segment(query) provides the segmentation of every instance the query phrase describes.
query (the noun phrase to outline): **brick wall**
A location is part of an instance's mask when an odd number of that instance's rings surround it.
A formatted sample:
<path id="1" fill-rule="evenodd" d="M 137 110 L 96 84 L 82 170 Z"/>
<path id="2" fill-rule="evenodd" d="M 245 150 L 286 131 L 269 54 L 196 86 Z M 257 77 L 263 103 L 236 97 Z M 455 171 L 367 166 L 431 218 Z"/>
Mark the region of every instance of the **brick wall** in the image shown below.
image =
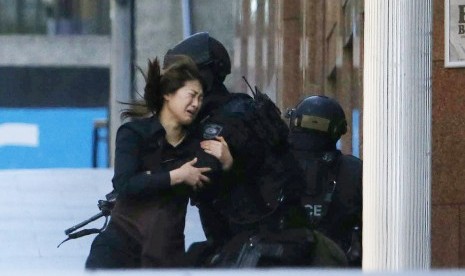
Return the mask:
<path id="1" fill-rule="evenodd" d="M 363 1 L 359 0 L 267 0 L 257 1 L 257 7 L 252 7 L 252 0 L 242 0 L 240 5 L 242 10 L 242 21 L 236 27 L 236 39 L 242 42 L 235 45 L 236 59 L 243 61 L 235 69 L 244 72 L 261 87 L 268 87 L 282 111 L 293 106 L 306 95 L 323 94 L 336 98 L 344 108 L 350 128 L 353 124 L 351 113 L 355 109 L 360 110 L 359 133 L 359 145 L 352 145 L 351 135 L 344 135 L 341 144 L 344 153 L 362 152 L 363 90 L 363 32 L 364 16 Z M 465 120 L 465 114 L 462 110 L 465 102 L 465 94 L 462 90 L 465 86 L 464 69 L 458 68 L 454 69 L 444 68 L 444 0 L 434 0 L 433 43 L 433 65 L 432 188 L 432 267 L 465 267 L 465 185 L 461 177 L 465 168 Z M 256 14 L 261 9 L 266 14 L 273 15 L 274 20 L 266 21 Z M 268 57 L 266 66 L 257 65 L 264 56 Z M 266 48 L 260 43 L 267 41 Z M 247 59 L 253 54 L 256 59 Z"/>
<path id="2" fill-rule="evenodd" d="M 348 0 L 344 2 L 337 0 L 328 1 L 320 0 L 316 1 L 296 0 L 265 0 L 259 1 L 241 0 L 239 9 L 242 13 L 237 20 L 236 29 L 235 58 L 238 62 L 233 70 L 238 71 L 247 76 L 250 82 L 265 90 L 283 111 L 294 106 L 305 97 L 311 95 L 326 95 L 336 98 L 344 108 L 350 128 L 352 124 L 352 112 L 355 108 L 361 112 L 362 102 L 362 75 L 361 60 L 362 54 L 360 29 L 352 28 L 351 22 L 357 22 L 356 27 L 362 26 L 362 6 L 360 0 Z M 351 133 L 349 132 L 341 141 L 342 150 L 346 153 L 353 153 Z M 245 86 L 239 80 L 236 85 L 238 91 L 247 91 Z M 361 131 L 361 116 L 358 136 L 362 138 Z M 361 152 L 361 146 L 356 144 L 357 152 Z"/>
<path id="3" fill-rule="evenodd" d="M 465 184 L 462 177 L 465 167 L 465 162 L 463 158 L 465 154 L 465 114 L 463 110 L 465 99 L 464 86 L 465 88 L 464 68 L 444 68 L 444 0 L 434 0 L 433 29 L 433 90 L 432 113 L 433 119 L 432 131 L 433 135 L 432 148 L 432 266 L 437 267 L 465 267 Z"/>

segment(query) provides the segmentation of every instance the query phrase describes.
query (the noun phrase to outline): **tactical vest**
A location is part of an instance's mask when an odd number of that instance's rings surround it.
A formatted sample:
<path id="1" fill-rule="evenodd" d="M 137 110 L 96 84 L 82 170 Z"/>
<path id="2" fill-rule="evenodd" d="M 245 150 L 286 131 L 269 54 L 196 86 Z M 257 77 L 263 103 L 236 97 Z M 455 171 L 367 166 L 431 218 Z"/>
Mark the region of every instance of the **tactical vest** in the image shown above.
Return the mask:
<path id="1" fill-rule="evenodd" d="M 346 251 L 350 248 L 352 234 L 354 227 L 361 227 L 362 207 L 362 164 L 359 159 L 350 155 L 344 155 L 339 151 L 326 152 L 317 156 L 314 154 L 304 151 L 296 151 L 295 154 L 305 174 L 306 182 L 306 187 L 301 198 L 301 204 L 305 208 L 307 217 L 312 226 L 334 240 Z"/>
<path id="2" fill-rule="evenodd" d="M 312 226 L 316 227 L 326 215 L 331 204 L 336 187 L 338 184 L 338 177 L 341 153 L 337 151 L 332 152 L 326 152 L 320 156 L 315 158 L 304 158 L 299 159 L 300 166 L 304 171 L 306 182 L 306 186 L 301 198 L 301 203 L 304 207 L 308 218 Z"/>
<path id="3" fill-rule="evenodd" d="M 232 170 L 226 173 L 222 181 L 222 191 L 218 191 L 218 197 L 215 201 L 220 211 L 234 224 L 247 225 L 251 227 L 273 215 L 279 207 L 297 197 L 294 186 L 304 184 L 302 177 L 298 174 L 299 170 L 295 167 L 295 162 L 286 142 L 286 133 L 282 133 L 286 127 L 284 121 L 277 121 L 269 115 L 259 112 L 251 97 L 246 95 L 237 95 L 202 122 L 204 139 L 208 139 L 213 136 L 220 135 L 225 138 L 234 157 L 234 162 Z M 283 123 L 285 128 L 280 133 L 269 133 L 281 128 Z"/>

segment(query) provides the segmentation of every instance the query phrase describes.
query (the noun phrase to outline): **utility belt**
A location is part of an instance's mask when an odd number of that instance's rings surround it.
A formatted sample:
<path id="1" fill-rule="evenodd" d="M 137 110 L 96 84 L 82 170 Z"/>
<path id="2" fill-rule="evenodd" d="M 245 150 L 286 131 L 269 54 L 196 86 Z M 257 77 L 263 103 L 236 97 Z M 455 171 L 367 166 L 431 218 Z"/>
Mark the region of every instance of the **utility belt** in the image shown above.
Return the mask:
<path id="1" fill-rule="evenodd" d="M 281 231 L 291 229 L 299 228 L 303 227 L 308 228 L 310 227 L 306 214 L 305 209 L 301 205 L 297 204 L 293 204 L 283 203 L 271 212 L 266 214 L 259 220 L 252 222 L 245 223 L 242 221 L 237 221 L 230 218 L 230 227 L 233 234 L 241 233 L 245 231 Z"/>
<path id="2" fill-rule="evenodd" d="M 289 266 L 309 264 L 311 260 L 311 249 L 314 242 L 313 231 L 306 228 L 299 228 L 277 231 L 269 231 L 265 230 L 259 231 L 245 231 L 236 235 L 222 248 L 220 252 L 211 258 L 208 266 L 215 267 L 229 267 L 227 268 L 255 267 Z"/>
<path id="3" fill-rule="evenodd" d="M 230 221 L 235 224 L 253 225 L 254 224 L 267 223 L 275 224 L 276 217 L 284 216 L 290 207 L 295 214 L 298 210 L 302 211 L 303 207 L 300 202 L 300 195 L 299 197 L 291 193 L 287 188 L 284 183 L 278 188 L 268 191 L 259 185 L 254 183 L 248 183 L 246 184 L 238 184 L 234 189 L 230 191 L 228 198 L 221 204 L 227 208 L 223 208 L 225 216 L 229 217 Z"/>
<path id="4" fill-rule="evenodd" d="M 276 231 L 260 230 L 262 231 L 246 231 L 234 236 L 216 255 L 209 259 L 207 266 L 215 267 L 242 268 L 266 267 L 345 267 L 348 265 L 347 258 L 341 248 L 333 241 L 317 231 L 312 230 L 306 227 L 293 228 Z"/>

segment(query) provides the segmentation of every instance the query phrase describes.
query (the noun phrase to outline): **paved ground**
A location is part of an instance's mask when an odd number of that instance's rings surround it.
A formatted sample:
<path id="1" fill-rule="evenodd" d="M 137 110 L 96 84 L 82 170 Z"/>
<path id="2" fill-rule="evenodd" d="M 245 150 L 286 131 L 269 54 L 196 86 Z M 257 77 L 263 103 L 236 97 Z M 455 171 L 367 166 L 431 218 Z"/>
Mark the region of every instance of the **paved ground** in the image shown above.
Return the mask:
<path id="1" fill-rule="evenodd" d="M 65 275 L 69 276 L 80 275 L 151 275 L 155 274 L 168 275 L 196 276 L 205 275 L 229 275 L 234 276 L 241 275 L 268 276 L 277 275 L 281 276 L 300 275 L 359 275 L 363 274 L 376 275 L 390 275 L 394 274 L 415 275 L 431 274 L 436 275 L 465 275 L 465 270 L 417 272 L 391 273 L 381 272 L 363 273 L 359 270 L 326 270 L 308 269 L 304 270 L 288 269 L 256 270 L 154 270 L 118 271 L 106 271 L 90 272 L 84 270 L 84 264 L 94 235 L 66 242 L 60 248 L 56 247 L 65 237 L 64 230 L 98 213 L 97 200 L 103 198 L 111 189 L 111 183 L 112 171 L 108 169 L 48 169 L 46 170 L 0 170 L 0 275 Z M 195 208 L 189 207 L 186 228 L 186 245 L 204 239 L 199 220 Z M 100 218 L 97 222 L 87 225 L 91 227 L 101 227 L 104 220 Z"/>
<path id="2" fill-rule="evenodd" d="M 97 201 L 104 198 L 105 194 L 111 191 L 111 183 L 112 171 L 107 169 L 55 169 L 51 170 L 12 170 L 0 171 L 0 271 L 21 269 L 22 270 L 49 270 L 62 269 L 82 271 L 91 243 L 95 235 L 69 241 L 57 248 L 58 244 L 65 238 L 64 230 L 98 213 Z M 190 207 L 186 227 L 186 245 L 204 238 L 195 208 Z M 100 228 L 105 220 L 102 218 L 87 226 Z"/>

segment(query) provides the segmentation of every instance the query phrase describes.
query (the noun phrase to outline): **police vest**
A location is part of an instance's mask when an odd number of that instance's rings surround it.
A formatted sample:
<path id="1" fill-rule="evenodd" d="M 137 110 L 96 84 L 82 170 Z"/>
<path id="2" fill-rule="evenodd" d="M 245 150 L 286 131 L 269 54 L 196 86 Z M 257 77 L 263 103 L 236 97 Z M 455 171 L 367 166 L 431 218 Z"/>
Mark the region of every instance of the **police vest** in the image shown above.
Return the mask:
<path id="1" fill-rule="evenodd" d="M 301 152 L 299 157 L 300 166 L 304 171 L 306 182 L 306 186 L 301 198 L 301 203 L 306 210 L 307 216 L 310 222 L 313 226 L 318 228 L 327 226 L 329 228 L 336 223 L 353 226 L 360 223 L 361 219 L 362 205 L 362 193 L 361 189 L 362 165 L 359 159 L 349 155 L 342 155 L 340 151 L 330 151 L 317 156 L 307 153 Z M 335 229 L 330 231 L 337 232 Z M 339 231 L 345 231 L 341 228 Z"/>
<path id="2" fill-rule="evenodd" d="M 318 225 L 321 220 L 327 213 L 332 200 L 337 184 L 337 176 L 340 163 L 338 161 L 340 153 L 336 151 L 332 152 L 326 152 L 320 157 L 300 158 L 299 160 L 300 166 L 304 172 L 306 182 L 306 186 L 302 194 L 301 203 L 304 207 L 308 218 L 311 224 L 314 226 Z"/>
<path id="3" fill-rule="evenodd" d="M 246 95 L 237 95 L 202 122 L 203 138 L 208 139 L 219 134 L 225 138 L 234 157 L 234 164 L 230 172 L 226 173 L 221 183 L 222 191 L 217 191 L 217 197 L 218 209 L 234 223 L 243 224 L 252 224 L 258 222 L 274 213 L 279 206 L 291 198 L 294 190 L 293 188 L 297 183 L 304 184 L 297 169 L 293 158 L 285 139 L 287 135 L 284 130 L 274 133 L 278 128 L 272 126 L 285 124 L 281 119 L 277 120 L 258 109 L 252 98 Z M 265 111 L 272 112 L 266 106 Z"/>

